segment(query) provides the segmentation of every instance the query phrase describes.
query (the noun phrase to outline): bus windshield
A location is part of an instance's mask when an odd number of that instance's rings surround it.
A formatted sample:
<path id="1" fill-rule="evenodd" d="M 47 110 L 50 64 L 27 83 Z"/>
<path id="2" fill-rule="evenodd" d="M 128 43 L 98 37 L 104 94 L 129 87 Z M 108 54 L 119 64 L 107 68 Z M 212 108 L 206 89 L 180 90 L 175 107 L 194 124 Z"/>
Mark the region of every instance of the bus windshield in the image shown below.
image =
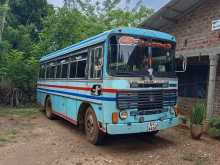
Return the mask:
<path id="1" fill-rule="evenodd" d="M 151 74 L 154 76 L 175 76 L 175 68 L 174 63 L 175 57 L 175 44 L 170 42 L 152 39 L 137 37 L 122 35 L 118 36 L 114 36 L 110 38 L 109 53 L 109 71 L 111 75 L 116 76 L 143 76 Z"/>

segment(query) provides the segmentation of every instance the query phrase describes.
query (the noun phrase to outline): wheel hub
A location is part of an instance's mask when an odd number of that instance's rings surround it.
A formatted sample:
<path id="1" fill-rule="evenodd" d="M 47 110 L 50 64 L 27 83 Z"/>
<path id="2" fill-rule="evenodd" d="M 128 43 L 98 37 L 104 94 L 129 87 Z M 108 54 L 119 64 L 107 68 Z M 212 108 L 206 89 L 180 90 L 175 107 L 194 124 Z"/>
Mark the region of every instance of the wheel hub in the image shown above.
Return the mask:
<path id="1" fill-rule="evenodd" d="M 91 114 L 90 113 L 87 119 L 87 125 L 88 131 L 90 135 L 93 134 L 94 130 L 94 123 L 93 118 Z"/>

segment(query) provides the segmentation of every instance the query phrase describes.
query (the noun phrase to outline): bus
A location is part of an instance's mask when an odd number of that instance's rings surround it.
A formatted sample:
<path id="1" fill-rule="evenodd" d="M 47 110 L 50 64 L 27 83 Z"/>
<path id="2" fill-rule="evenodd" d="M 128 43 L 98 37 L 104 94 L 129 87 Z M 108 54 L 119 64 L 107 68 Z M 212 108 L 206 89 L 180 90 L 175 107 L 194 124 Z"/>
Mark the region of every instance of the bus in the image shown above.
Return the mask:
<path id="1" fill-rule="evenodd" d="M 154 135 L 160 130 L 176 126 L 182 122 L 182 120 L 178 113 L 177 101 L 178 89 L 178 81 L 175 70 L 175 49 L 176 41 L 174 36 L 162 32 L 144 29 L 134 28 L 117 28 L 100 34 L 42 57 L 40 60 L 40 67 L 39 78 L 37 82 L 37 103 L 44 107 L 47 118 L 52 119 L 58 116 L 82 128 L 85 132 L 87 140 L 93 144 L 100 144 L 107 133 L 110 135 L 140 133 Z"/>

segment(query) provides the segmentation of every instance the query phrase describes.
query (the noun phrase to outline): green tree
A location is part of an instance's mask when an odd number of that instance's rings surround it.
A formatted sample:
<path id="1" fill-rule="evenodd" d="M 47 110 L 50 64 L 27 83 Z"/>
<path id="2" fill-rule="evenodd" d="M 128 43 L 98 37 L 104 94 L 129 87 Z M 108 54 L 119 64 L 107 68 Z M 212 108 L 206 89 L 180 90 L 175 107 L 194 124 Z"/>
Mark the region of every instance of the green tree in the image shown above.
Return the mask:
<path id="1" fill-rule="evenodd" d="M 6 98 L 11 105 L 16 105 L 20 102 L 24 102 L 25 98 L 30 98 L 35 84 L 39 65 L 38 61 L 41 56 L 55 50 L 60 49 L 107 30 L 118 27 L 131 26 L 137 26 L 144 19 L 154 12 L 153 10 L 141 5 L 142 0 L 140 0 L 132 7 L 119 8 L 120 0 L 105 0 L 101 1 L 97 0 L 92 1 L 88 0 L 65 0 L 65 4 L 64 7 L 56 9 L 49 5 L 46 0 L 0 0 L 0 15 L 1 29 L 0 34 L 3 38 L 0 44 L 0 96 L 2 88 L 7 89 L 9 98 Z M 23 94 L 23 97 L 18 97 L 20 92 Z M 127 0 L 128 5 L 132 0 Z"/>
<path id="2" fill-rule="evenodd" d="M 64 0 L 64 7 L 53 12 L 45 19 L 43 24 L 44 28 L 40 36 L 41 40 L 40 46 L 45 53 L 53 51 L 67 46 L 89 37 L 110 29 L 118 27 L 131 26 L 136 26 L 144 19 L 152 14 L 153 10 L 141 5 L 139 0 L 134 7 L 130 9 L 123 9 L 117 7 L 121 1 L 119 0 L 113 0 L 95 1 L 91 2 L 88 0 Z M 131 1 L 127 0 L 128 4 Z"/>
<path id="3" fill-rule="evenodd" d="M 135 10 L 132 11 L 128 10 L 120 9 L 116 9 L 109 11 L 106 15 L 103 20 L 105 23 L 105 24 L 109 29 L 117 27 L 121 27 L 126 26 L 131 27 L 129 26 L 135 27 L 143 21 L 143 19 L 145 19 L 150 16 L 153 12 L 153 10 L 148 8 L 144 6 L 141 6 Z"/>
<path id="4" fill-rule="evenodd" d="M 0 45 L 2 41 L 2 36 L 5 24 L 6 16 L 7 12 L 9 8 L 8 9 L 8 4 L 9 0 L 3 0 L 5 1 L 1 1 L 0 6 Z"/>
<path id="5" fill-rule="evenodd" d="M 45 0 L 11 0 L 9 1 L 10 11 L 10 16 L 8 20 L 9 24 L 10 24 L 14 27 L 16 27 L 19 23 L 19 25 L 21 24 L 25 26 L 26 25 L 33 24 L 35 25 L 37 30 L 41 30 L 43 28 L 42 23 L 42 18 L 46 17 L 48 14 L 48 9 L 49 11 L 52 6 L 48 5 L 47 1 Z"/>
<path id="6" fill-rule="evenodd" d="M 53 9 L 51 5 L 48 5 L 46 0 L 6 0 L 0 2 L 0 9 L 5 9 L 0 11 L 0 15 L 5 17 L 0 17 L 1 25 L 1 29 L 2 42 L 0 42 L 0 95 L 6 97 L 5 101 L 6 100 L 10 100 L 11 105 L 17 105 L 17 103 L 23 100 L 31 97 L 25 97 L 19 98 L 17 94 L 21 92 L 26 96 L 30 93 L 28 92 L 33 90 L 34 84 L 36 81 L 38 66 L 38 62 L 40 49 L 38 45 L 39 45 L 39 34 L 43 29 L 43 20 Z M 2 88 L 4 88 L 4 96 L 1 92 Z"/>
<path id="7" fill-rule="evenodd" d="M 66 8 L 61 8 L 49 16 L 44 20 L 44 28 L 40 36 L 41 40 L 40 44 L 44 52 L 48 52 L 53 51 L 57 49 L 65 47 L 69 45 L 80 41 L 90 36 L 94 35 L 103 31 L 104 24 L 100 22 L 99 22 L 93 17 L 89 17 L 81 13 L 80 11 L 76 10 L 70 10 Z"/>
<path id="8" fill-rule="evenodd" d="M 16 50 L 11 50 L 7 56 L 5 57 L 3 66 L 0 68 L 0 72 L 4 73 L 4 80 L 5 81 L 1 82 L 1 86 L 4 85 L 4 89 L 7 89 L 7 95 L 5 94 L 6 98 L 8 96 L 7 100 L 12 106 L 15 105 L 15 106 L 21 102 L 23 102 L 25 99 L 30 101 L 29 99 L 31 95 L 33 95 L 32 90 L 33 92 L 34 86 L 35 81 L 36 83 L 36 77 L 38 70 L 38 60 L 37 60 L 33 57 L 25 58 L 24 53 Z"/>

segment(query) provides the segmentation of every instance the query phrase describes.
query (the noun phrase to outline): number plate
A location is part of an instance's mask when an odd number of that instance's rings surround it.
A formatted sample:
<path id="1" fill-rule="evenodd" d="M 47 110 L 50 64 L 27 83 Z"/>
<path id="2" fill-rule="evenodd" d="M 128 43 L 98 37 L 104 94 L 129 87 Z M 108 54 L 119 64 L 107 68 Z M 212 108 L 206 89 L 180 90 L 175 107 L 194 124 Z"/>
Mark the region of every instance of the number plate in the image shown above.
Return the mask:
<path id="1" fill-rule="evenodd" d="M 157 131 L 158 130 L 158 126 L 159 122 L 155 121 L 151 121 L 153 122 L 149 122 L 147 125 L 147 132 Z"/>

